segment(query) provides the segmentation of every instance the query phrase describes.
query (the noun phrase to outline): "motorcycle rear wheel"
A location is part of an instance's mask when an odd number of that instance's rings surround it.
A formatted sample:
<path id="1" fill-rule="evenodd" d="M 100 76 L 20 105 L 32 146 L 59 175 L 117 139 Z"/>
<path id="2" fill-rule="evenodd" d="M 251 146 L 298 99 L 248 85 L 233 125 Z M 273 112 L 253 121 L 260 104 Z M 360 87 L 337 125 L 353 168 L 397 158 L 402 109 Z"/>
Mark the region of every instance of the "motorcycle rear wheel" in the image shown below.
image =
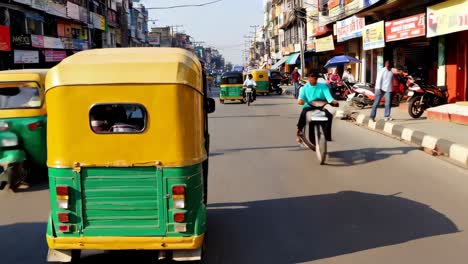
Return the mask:
<path id="1" fill-rule="evenodd" d="M 321 165 L 325 164 L 327 153 L 327 142 L 323 128 L 324 127 L 320 124 L 316 124 L 315 127 L 315 132 L 316 152 L 317 158 L 320 164 Z"/>
<path id="2" fill-rule="evenodd" d="M 421 96 L 416 96 L 412 98 L 411 98 L 408 104 L 408 112 L 411 117 L 416 119 L 422 116 L 424 112 L 424 109 L 422 105 L 421 104 Z"/>

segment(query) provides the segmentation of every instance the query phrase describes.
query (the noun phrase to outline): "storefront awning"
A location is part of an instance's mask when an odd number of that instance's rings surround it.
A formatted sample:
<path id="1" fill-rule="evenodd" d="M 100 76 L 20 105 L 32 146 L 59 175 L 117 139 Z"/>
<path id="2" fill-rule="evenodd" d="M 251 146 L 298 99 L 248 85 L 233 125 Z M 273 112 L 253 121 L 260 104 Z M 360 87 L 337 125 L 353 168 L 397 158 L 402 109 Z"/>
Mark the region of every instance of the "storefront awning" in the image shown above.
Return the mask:
<path id="1" fill-rule="evenodd" d="M 287 58 L 286 64 L 291 65 L 292 65 L 296 64 L 298 57 L 299 59 L 300 53 L 295 53 L 290 55 L 289 54 L 288 60 Z"/>
<path id="2" fill-rule="evenodd" d="M 282 64 L 284 64 L 288 58 L 289 57 L 284 57 L 282 58 L 276 63 L 272 66 L 271 65 L 271 69 L 275 70 L 280 68 Z"/>

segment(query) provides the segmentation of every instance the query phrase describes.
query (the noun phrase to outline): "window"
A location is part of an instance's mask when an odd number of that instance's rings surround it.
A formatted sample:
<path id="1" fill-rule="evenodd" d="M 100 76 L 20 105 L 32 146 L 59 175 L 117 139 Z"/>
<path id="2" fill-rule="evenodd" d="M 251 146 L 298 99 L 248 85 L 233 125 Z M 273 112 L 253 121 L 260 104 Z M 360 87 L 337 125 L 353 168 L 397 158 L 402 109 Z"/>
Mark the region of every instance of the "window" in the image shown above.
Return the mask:
<path id="1" fill-rule="evenodd" d="M 33 108 L 37 108 L 41 107 L 42 103 L 37 85 L 34 83 L 14 83 L 5 83 L 0 85 L 0 109 L 16 109 Z"/>
<path id="2" fill-rule="evenodd" d="M 147 119 L 147 111 L 141 104 L 118 104 L 101 104 L 93 106 L 90 111 L 90 124 L 92 131 L 99 134 L 138 133 L 143 132 L 146 127 Z"/>
<path id="3" fill-rule="evenodd" d="M 26 18 L 27 28 L 27 33 L 30 34 L 39 35 L 43 35 L 42 22 L 30 18 Z"/>
<path id="4" fill-rule="evenodd" d="M 243 83 L 242 77 L 223 77 L 221 81 L 221 84 L 239 84 Z"/>

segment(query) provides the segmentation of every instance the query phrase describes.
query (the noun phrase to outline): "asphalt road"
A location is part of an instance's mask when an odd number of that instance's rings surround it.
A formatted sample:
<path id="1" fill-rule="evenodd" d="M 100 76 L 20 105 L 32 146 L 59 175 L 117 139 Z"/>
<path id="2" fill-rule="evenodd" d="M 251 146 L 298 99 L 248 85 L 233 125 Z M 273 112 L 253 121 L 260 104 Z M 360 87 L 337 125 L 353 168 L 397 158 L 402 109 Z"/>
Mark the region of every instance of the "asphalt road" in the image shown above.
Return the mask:
<path id="1" fill-rule="evenodd" d="M 260 97 L 251 107 L 236 103 L 217 106 L 217 112 L 211 115 L 210 124 L 212 139 L 210 167 L 207 254 L 207 263 L 367 263 L 371 264 L 416 263 L 466 263 L 468 258 L 468 234 L 464 231 L 468 225 L 468 171 L 457 167 L 393 139 L 339 120 L 334 121 L 334 141 L 329 144 L 329 159 L 325 166 L 318 165 L 313 152 L 298 147 L 295 142 L 295 125 L 300 110 L 291 97 L 285 96 Z M 0 194 L 0 263 L 44 263 L 47 249 L 44 236 L 49 207 L 47 186 L 43 184 L 27 192 L 15 194 Z M 131 252 L 122 252 L 115 254 L 100 253 L 83 257 L 82 263 L 155 263 L 153 256 Z"/>

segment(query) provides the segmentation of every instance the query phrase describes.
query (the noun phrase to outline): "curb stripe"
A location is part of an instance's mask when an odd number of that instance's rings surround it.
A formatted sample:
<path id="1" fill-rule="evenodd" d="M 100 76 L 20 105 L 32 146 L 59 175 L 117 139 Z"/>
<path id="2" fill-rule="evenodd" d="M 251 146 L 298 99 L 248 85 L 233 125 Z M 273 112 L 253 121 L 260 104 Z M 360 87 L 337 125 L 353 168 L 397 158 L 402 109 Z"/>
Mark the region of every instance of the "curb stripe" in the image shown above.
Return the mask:
<path id="1" fill-rule="evenodd" d="M 468 148 L 464 146 L 457 144 L 452 144 L 450 147 L 449 157 L 452 159 L 453 159 L 464 164 L 468 164 Z"/>
<path id="2" fill-rule="evenodd" d="M 404 127 L 400 125 L 394 125 L 392 131 L 392 135 L 401 138 L 401 137 Z"/>
<path id="3" fill-rule="evenodd" d="M 358 116 L 356 120 L 357 124 L 362 125 L 364 120 L 366 116 L 361 114 L 359 115 Z"/>
<path id="4" fill-rule="evenodd" d="M 404 128 L 402 132 L 401 137 L 402 139 L 407 141 L 410 142 L 411 142 L 412 134 L 413 136 L 414 131 L 408 128 Z"/>
<path id="5" fill-rule="evenodd" d="M 435 151 L 438 139 L 438 138 L 428 135 L 427 135 L 423 137 L 422 143 L 422 147 L 427 148 Z"/>
<path id="6" fill-rule="evenodd" d="M 412 136 L 411 138 L 411 142 L 419 146 L 423 146 L 422 145 L 423 140 L 426 135 L 426 134 L 420 131 L 414 131 Z"/>
<path id="7" fill-rule="evenodd" d="M 387 123 L 389 122 L 385 123 L 384 128 L 384 132 L 389 134 L 391 135 L 393 130 L 394 124 L 392 123 Z"/>
<path id="8" fill-rule="evenodd" d="M 448 154 L 450 153 L 450 147 L 456 143 L 454 143 L 445 139 L 439 139 L 436 145 L 437 151 Z"/>

